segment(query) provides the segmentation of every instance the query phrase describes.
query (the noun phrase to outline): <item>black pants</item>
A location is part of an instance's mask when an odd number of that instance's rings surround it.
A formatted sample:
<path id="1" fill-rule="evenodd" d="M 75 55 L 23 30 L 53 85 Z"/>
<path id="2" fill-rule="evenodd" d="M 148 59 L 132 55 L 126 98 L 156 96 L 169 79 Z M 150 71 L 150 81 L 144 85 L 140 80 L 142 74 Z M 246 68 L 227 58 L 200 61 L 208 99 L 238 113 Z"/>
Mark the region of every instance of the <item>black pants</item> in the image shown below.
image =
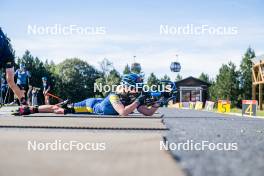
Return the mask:
<path id="1" fill-rule="evenodd" d="M 24 84 L 17 84 L 17 85 L 20 89 L 21 90 L 25 90 L 25 97 L 27 101 L 27 93 L 29 89 L 28 85 Z M 18 99 L 16 99 L 17 102 L 20 106 L 20 103 Z"/>

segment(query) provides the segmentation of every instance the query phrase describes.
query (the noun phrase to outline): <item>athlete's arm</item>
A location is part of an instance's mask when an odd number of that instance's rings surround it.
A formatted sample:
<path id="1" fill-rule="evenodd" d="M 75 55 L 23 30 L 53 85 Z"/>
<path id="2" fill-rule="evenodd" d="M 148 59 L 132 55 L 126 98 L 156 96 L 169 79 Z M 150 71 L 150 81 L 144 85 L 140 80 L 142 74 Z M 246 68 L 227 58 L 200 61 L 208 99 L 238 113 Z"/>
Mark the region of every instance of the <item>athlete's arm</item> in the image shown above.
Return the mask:
<path id="1" fill-rule="evenodd" d="M 118 113 L 118 114 L 122 116 L 126 116 L 131 113 L 138 107 L 138 103 L 137 102 L 133 102 L 133 103 L 127 106 L 124 106 L 120 100 L 118 96 L 114 95 L 110 97 L 110 101 L 113 107 Z"/>
<path id="2" fill-rule="evenodd" d="M 6 79 L 9 86 L 13 91 L 19 99 L 20 101 L 24 96 L 24 92 L 20 90 L 20 88 L 15 84 L 14 79 L 14 67 L 10 68 L 6 68 Z"/>
<path id="3" fill-rule="evenodd" d="M 50 86 L 48 86 L 47 90 L 46 88 L 43 94 L 46 95 L 50 90 Z"/>
<path id="4" fill-rule="evenodd" d="M 4 54 L 3 56 L 1 52 L 0 55 L 2 55 L 2 58 L 4 62 L 4 66 L 3 66 L 6 70 L 6 79 L 9 86 L 13 91 L 19 99 L 22 104 L 26 104 L 24 96 L 24 92 L 20 90 L 20 88 L 15 84 L 14 79 L 14 73 L 15 75 L 14 66 L 14 55 L 12 51 L 12 47 L 10 43 L 9 44 L 9 39 L 8 39 L 0 28 L 0 38 L 2 39 L 0 42 L 2 41 L 3 44 L 1 49 L 3 49 Z"/>
<path id="5" fill-rule="evenodd" d="M 159 106 L 157 105 L 159 104 L 155 104 L 149 108 L 147 106 L 143 105 L 138 107 L 137 110 L 144 115 L 148 116 L 152 116 L 157 110 Z"/>
<path id="6" fill-rule="evenodd" d="M 48 88 L 46 91 L 47 94 L 49 92 L 51 87 L 49 85 Z"/>

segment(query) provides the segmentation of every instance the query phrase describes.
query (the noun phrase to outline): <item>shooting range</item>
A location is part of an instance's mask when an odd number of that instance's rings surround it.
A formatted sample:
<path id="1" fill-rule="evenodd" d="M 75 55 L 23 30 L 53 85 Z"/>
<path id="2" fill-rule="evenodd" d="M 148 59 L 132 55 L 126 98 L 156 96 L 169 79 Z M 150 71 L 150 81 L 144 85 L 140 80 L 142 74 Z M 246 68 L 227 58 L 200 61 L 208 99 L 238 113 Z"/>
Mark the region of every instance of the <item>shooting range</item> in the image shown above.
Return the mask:
<path id="1" fill-rule="evenodd" d="M 264 176 L 264 110 L 263 106 L 264 70 L 264 0 L 223 0 L 219 1 L 197 0 L 182 1 L 178 0 L 156 1 L 144 0 L 122 1 L 110 1 L 74 0 L 60 1 L 48 0 L 42 1 L 0 0 L 0 157 L 0 176 Z"/>

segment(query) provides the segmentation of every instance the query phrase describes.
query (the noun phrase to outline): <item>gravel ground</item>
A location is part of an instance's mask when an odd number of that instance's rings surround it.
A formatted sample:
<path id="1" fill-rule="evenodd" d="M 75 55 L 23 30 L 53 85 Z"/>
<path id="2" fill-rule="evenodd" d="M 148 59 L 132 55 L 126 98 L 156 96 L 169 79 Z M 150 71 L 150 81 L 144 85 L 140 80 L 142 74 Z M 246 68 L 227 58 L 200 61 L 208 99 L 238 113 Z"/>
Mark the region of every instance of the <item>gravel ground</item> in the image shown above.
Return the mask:
<path id="1" fill-rule="evenodd" d="M 234 116 L 230 116 L 208 112 L 191 110 L 161 109 L 161 112 L 165 113 L 164 121 L 166 125 L 170 130 L 166 133 L 166 138 L 170 144 L 185 143 L 188 141 L 193 143 L 200 143 L 203 141 L 207 141 L 214 144 L 221 143 L 237 143 L 237 150 L 221 151 L 217 150 L 211 151 L 207 148 L 203 151 L 178 149 L 170 150 L 175 159 L 178 160 L 188 175 L 195 176 L 220 175 L 230 176 L 228 175 L 237 176 L 263 176 L 264 170 L 264 119 L 248 118 L 243 118 Z"/>

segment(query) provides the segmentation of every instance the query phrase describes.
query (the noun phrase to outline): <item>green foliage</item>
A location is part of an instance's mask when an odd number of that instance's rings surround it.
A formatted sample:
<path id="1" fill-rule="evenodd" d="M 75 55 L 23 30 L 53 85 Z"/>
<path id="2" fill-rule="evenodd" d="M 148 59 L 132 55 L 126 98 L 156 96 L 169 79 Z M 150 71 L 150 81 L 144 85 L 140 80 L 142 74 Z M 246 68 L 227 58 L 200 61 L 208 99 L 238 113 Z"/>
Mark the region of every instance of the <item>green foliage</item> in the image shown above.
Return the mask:
<path id="1" fill-rule="evenodd" d="M 243 57 L 240 66 L 240 71 L 241 75 L 240 77 L 241 95 L 242 99 L 251 99 L 252 97 L 252 58 L 256 57 L 255 56 L 255 54 L 254 50 L 249 47 Z"/>
<path id="2" fill-rule="evenodd" d="M 223 64 L 221 68 L 219 69 L 219 73 L 216 77 L 216 82 L 214 83 L 213 84 L 210 89 L 210 94 L 213 100 L 214 99 L 222 99 L 231 100 L 233 106 L 236 105 L 238 105 L 239 101 L 238 99 L 239 97 L 239 73 L 236 69 L 236 67 L 234 63 L 230 62 L 227 64 Z"/>
<path id="3" fill-rule="evenodd" d="M 49 77 L 50 76 L 50 72 L 46 69 L 42 61 L 37 57 L 33 57 L 29 51 L 27 50 L 22 57 L 17 59 L 18 66 L 20 63 L 24 63 L 26 67 L 27 71 L 28 69 L 32 76 L 33 75 L 30 79 L 30 84 L 33 86 L 37 87 L 41 87 L 42 83 L 42 77 L 45 76 Z"/>
<path id="4" fill-rule="evenodd" d="M 140 72 L 141 74 L 141 65 L 138 63 L 133 63 L 131 66 L 131 72 L 139 74 Z"/>
<path id="5" fill-rule="evenodd" d="M 56 83 L 57 87 L 56 87 L 58 94 L 59 95 L 64 98 L 68 98 L 72 100 L 73 101 L 79 101 L 84 99 L 88 97 L 92 97 L 96 94 L 93 92 L 93 88 L 95 80 L 101 76 L 99 71 L 98 71 L 92 66 L 88 64 L 88 63 L 77 58 L 73 58 L 71 59 L 67 59 L 62 62 L 63 63 L 58 64 L 55 71 L 58 76 L 58 82 Z"/>
<path id="6" fill-rule="evenodd" d="M 175 79 L 175 81 L 179 81 L 182 80 L 182 76 L 179 74 L 178 73 Z"/>
<path id="7" fill-rule="evenodd" d="M 252 60 L 255 56 L 254 50 L 249 47 L 243 57 L 240 66 L 239 70 L 236 70 L 236 68 L 234 64 L 230 62 L 228 65 L 221 65 L 223 66 L 219 69 L 219 73 L 217 76 L 215 81 L 211 81 L 212 85 L 209 89 L 209 92 L 211 100 L 216 101 L 220 99 L 228 99 L 232 101 L 232 105 L 235 106 L 240 107 L 241 105 L 241 100 L 246 99 L 251 99 L 252 97 Z"/>
<path id="8" fill-rule="evenodd" d="M 102 73 L 100 77 L 95 80 L 97 81 L 95 81 L 98 86 L 100 85 L 104 86 L 107 85 L 111 87 L 113 85 L 119 85 L 121 81 L 121 77 L 119 73 L 116 69 L 114 69 L 113 63 L 109 60 L 105 58 L 105 59 L 99 63 Z M 107 92 L 101 91 L 103 92 L 96 91 L 96 97 L 104 97 L 111 92 Z"/>
<path id="9" fill-rule="evenodd" d="M 159 84 L 159 80 L 154 73 L 151 73 L 147 80 L 147 83 L 149 86 L 154 85 L 158 85 Z"/>
<path id="10" fill-rule="evenodd" d="M 210 83 L 211 83 L 211 81 L 208 74 L 206 74 L 202 72 L 200 76 L 199 75 L 199 79 L 205 82 Z"/>
<path id="11" fill-rule="evenodd" d="M 106 79 L 106 83 L 109 85 L 119 85 L 121 81 L 121 77 L 119 73 L 116 69 L 114 69 L 110 71 L 109 74 L 110 75 L 107 75 Z"/>
<path id="12" fill-rule="evenodd" d="M 104 76 L 97 79 L 96 78 L 96 83 L 99 87 L 100 83 L 102 86 L 107 85 L 109 85 L 111 87 L 113 85 L 119 85 L 121 81 L 121 77 L 118 71 L 114 69 L 110 71 L 108 75 L 104 75 Z M 97 94 L 99 97 L 103 97 L 107 96 L 110 92 L 97 92 Z"/>
<path id="13" fill-rule="evenodd" d="M 99 64 L 100 64 L 101 71 L 96 70 L 93 66 L 89 65 L 88 63 L 77 58 L 67 59 L 57 65 L 51 61 L 50 63 L 46 60 L 44 63 L 37 57 L 32 56 L 30 52 L 26 51 L 23 56 L 17 59 L 17 64 L 24 63 L 31 74 L 30 84 L 36 87 L 42 87 L 42 82 L 41 77 L 47 76 L 52 86 L 52 93 L 63 98 L 69 98 L 74 102 L 82 100 L 89 97 L 102 97 L 107 95 L 107 92 L 95 93 L 94 90 L 94 83 L 100 83 L 103 85 L 116 85 L 120 84 L 121 76 L 113 66 L 113 63 L 107 59 L 103 59 Z M 222 65 L 215 80 L 211 79 L 208 74 L 202 73 L 199 77 L 199 79 L 212 84 L 209 90 L 209 95 L 212 101 L 216 101 L 220 99 L 226 99 L 231 100 L 233 106 L 239 106 L 242 99 L 251 99 L 252 73 L 251 74 L 252 63 L 252 59 L 255 55 L 254 51 L 250 48 L 248 48 L 242 59 L 239 70 L 236 70 L 235 64 L 231 62 Z M 127 74 L 132 72 L 139 73 L 141 72 L 141 67 L 136 65 L 134 62 L 134 67 L 126 65 L 122 74 Z M 160 81 L 154 73 L 151 73 L 147 79 L 147 83 L 149 86 L 154 85 L 159 85 Z M 160 80 L 170 80 L 169 76 L 165 74 Z M 175 80 L 176 81 L 182 80 L 182 76 L 178 73 Z"/>
<path id="14" fill-rule="evenodd" d="M 163 81 L 167 80 L 165 81 L 170 81 L 171 80 L 169 76 L 166 74 L 159 80 Z"/>
<path id="15" fill-rule="evenodd" d="M 127 74 L 131 73 L 131 71 L 129 66 L 128 63 L 125 67 L 124 72 L 123 70 L 123 74 Z"/>
<path id="16" fill-rule="evenodd" d="M 113 63 L 109 60 L 106 58 L 104 58 L 100 63 L 99 61 L 100 68 L 104 75 L 109 73 L 109 71 L 113 69 Z"/>

